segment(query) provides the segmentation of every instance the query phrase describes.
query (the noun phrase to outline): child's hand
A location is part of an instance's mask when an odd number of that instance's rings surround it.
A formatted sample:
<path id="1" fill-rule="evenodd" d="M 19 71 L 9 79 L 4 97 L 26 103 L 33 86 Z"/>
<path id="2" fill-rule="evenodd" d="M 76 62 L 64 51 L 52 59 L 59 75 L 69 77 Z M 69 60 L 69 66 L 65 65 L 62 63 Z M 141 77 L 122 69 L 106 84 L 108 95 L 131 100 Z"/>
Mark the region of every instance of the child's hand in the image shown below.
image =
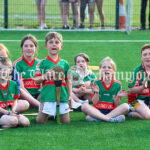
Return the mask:
<path id="1" fill-rule="evenodd" d="M 143 82 L 143 88 L 146 89 L 147 89 L 148 82 L 148 78 L 145 78 Z"/>
<path id="2" fill-rule="evenodd" d="M 81 88 L 81 93 L 85 93 L 86 91 L 86 87 L 82 87 L 81 85 L 80 90 Z"/>
<path id="3" fill-rule="evenodd" d="M 93 92 L 98 93 L 99 93 L 99 87 L 94 83 L 96 82 L 91 82 L 91 88 Z"/>
<path id="4" fill-rule="evenodd" d="M 129 91 L 121 90 L 117 93 L 118 98 L 119 97 L 127 97 L 129 93 Z"/>

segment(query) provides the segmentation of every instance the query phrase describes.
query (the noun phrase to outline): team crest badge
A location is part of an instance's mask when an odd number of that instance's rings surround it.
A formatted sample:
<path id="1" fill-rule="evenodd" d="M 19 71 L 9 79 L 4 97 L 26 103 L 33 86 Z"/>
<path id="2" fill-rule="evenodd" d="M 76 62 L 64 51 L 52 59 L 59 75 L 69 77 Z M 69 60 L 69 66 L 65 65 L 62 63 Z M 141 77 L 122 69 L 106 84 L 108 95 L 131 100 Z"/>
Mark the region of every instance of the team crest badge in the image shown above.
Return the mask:
<path id="1" fill-rule="evenodd" d="M 14 96 L 14 94 L 10 94 L 12 95 L 13 98 Z"/>

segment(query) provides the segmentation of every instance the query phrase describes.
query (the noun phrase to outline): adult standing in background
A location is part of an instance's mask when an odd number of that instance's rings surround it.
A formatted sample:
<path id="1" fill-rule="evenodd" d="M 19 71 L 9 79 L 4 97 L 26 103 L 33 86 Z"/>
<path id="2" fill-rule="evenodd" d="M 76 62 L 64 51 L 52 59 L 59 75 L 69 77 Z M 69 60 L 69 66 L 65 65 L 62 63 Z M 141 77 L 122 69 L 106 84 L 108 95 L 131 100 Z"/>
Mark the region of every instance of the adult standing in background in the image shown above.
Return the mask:
<path id="1" fill-rule="evenodd" d="M 45 22 L 45 7 L 47 3 L 47 0 L 35 0 L 36 2 L 38 17 L 39 25 L 39 29 L 47 29 L 47 26 Z"/>
<path id="2" fill-rule="evenodd" d="M 95 2 L 97 6 L 97 8 L 99 15 L 101 23 L 101 29 L 104 29 L 104 14 L 102 9 L 103 5 L 103 0 L 95 0 Z M 94 4 L 94 6 L 95 6 L 95 5 Z"/>
<path id="3" fill-rule="evenodd" d="M 141 30 L 145 30 L 146 28 L 146 13 L 147 1 L 149 0 L 141 0 Z M 150 28 L 150 0 L 149 2 L 149 30 Z"/>

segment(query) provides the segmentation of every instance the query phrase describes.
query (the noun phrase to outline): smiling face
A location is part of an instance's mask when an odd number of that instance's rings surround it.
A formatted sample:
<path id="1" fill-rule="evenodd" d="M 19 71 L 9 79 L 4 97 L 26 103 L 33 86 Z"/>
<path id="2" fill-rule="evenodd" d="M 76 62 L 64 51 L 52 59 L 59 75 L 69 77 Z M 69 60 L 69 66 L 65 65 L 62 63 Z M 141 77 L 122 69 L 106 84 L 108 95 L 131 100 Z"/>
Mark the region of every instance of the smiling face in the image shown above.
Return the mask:
<path id="1" fill-rule="evenodd" d="M 23 55 L 26 57 L 34 57 L 35 52 L 37 49 L 37 48 L 34 43 L 30 40 L 25 40 L 22 47 Z"/>
<path id="2" fill-rule="evenodd" d="M 101 66 L 100 71 L 101 76 L 102 75 L 104 79 L 108 79 L 107 80 L 112 78 L 114 74 L 114 71 L 112 66 L 110 62 L 111 61 L 104 61 Z"/>
<path id="3" fill-rule="evenodd" d="M 47 49 L 50 56 L 54 56 L 59 54 L 58 53 L 62 48 L 62 44 L 57 38 L 53 38 L 49 40 L 48 40 L 45 46 Z"/>
<path id="4" fill-rule="evenodd" d="M 84 58 L 80 56 L 79 55 L 76 59 L 76 66 L 79 66 L 81 69 L 86 70 L 88 66 L 88 65 Z"/>
<path id="5" fill-rule="evenodd" d="M 145 66 L 146 66 L 150 67 L 150 49 L 144 49 L 146 50 L 142 51 L 141 57 L 143 61 L 144 65 Z"/>
<path id="6" fill-rule="evenodd" d="M 5 65 L 3 65 L 0 61 L 0 79 L 3 80 L 7 81 L 10 73 L 11 72 L 11 68 Z"/>

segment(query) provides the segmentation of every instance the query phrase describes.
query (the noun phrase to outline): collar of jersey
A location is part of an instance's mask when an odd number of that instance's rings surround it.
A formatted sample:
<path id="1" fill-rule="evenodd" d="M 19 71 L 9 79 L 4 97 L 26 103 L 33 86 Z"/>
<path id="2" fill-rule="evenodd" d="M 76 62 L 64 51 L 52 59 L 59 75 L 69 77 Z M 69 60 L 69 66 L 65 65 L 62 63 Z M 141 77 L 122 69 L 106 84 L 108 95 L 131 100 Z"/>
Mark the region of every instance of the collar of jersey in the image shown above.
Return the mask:
<path id="1" fill-rule="evenodd" d="M 56 61 L 51 58 L 48 56 L 47 55 L 47 59 L 55 64 L 57 64 L 58 63 L 60 59 L 58 55 L 58 57 Z"/>
<path id="2" fill-rule="evenodd" d="M 22 56 L 22 58 L 29 67 L 32 67 L 35 61 L 35 59 L 34 57 L 31 63 L 30 63 L 26 60 L 24 56 Z"/>
<path id="3" fill-rule="evenodd" d="M 112 87 L 114 80 L 114 79 L 113 77 L 111 83 L 109 87 L 107 87 L 103 80 L 103 78 L 101 78 L 101 80 L 102 84 L 107 91 Z"/>
<path id="4" fill-rule="evenodd" d="M 8 87 L 10 82 L 9 80 L 5 86 L 4 86 L 1 84 L 0 83 L 0 88 L 4 90 L 6 90 Z"/>

